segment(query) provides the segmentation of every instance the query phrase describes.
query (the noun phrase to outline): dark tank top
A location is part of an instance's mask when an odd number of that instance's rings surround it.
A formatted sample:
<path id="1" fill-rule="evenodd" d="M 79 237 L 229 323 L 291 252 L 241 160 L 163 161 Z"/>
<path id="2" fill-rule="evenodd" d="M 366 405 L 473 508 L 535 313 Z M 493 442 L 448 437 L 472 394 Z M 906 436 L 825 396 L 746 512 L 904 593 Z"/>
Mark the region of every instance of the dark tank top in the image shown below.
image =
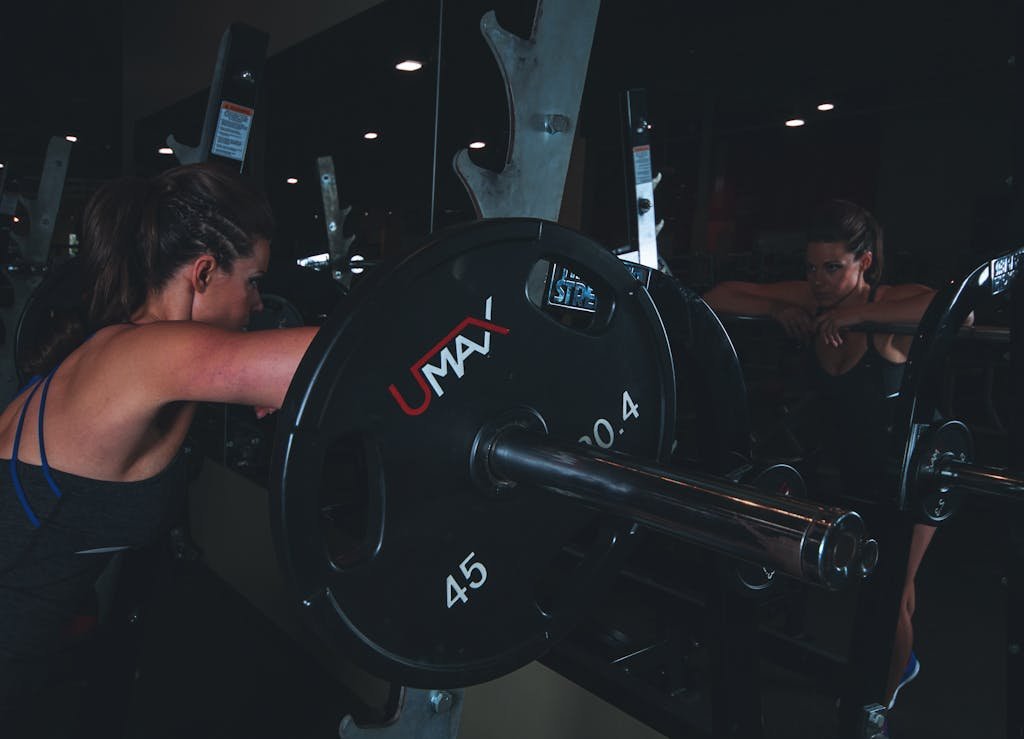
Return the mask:
<path id="1" fill-rule="evenodd" d="M 821 399 L 827 453 L 838 465 L 842 494 L 847 497 L 877 501 L 895 493 L 891 486 L 894 412 L 902 381 L 905 364 L 892 362 L 881 355 L 875 345 L 873 333 L 866 333 L 867 348 L 860 360 L 850 369 L 840 375 L 831 375 L 822 368 L 813 346 L 811 350 L 811 371 L 812 385 Z M 867 301 L 874 302 L 876 291 L 873 287 Z"/>
<path id="2" fill-rule="evenodd" d="M 116 551 L 148 545 L 154 541 L 167 524 L 176 493 L 185 490 L 184 458 L 180 452 L 162 472 L 145 480 L 129 482 L 98 481 L 53 469 L 47 463 L 44 446 L 43 423 L 46 394 L 56 368 L 44 379 L 35 381 L 22 407 L 10 460 L 0 460 L 0 716 L 40 685 L 47 661 L 61 648 L 61 634 L 83 603 L 89 602 L 97 577 Z M 30 401 L 41 387 L 38 433 L 41 464 L 37 466 L 17 461 L 21 432 Z"/>

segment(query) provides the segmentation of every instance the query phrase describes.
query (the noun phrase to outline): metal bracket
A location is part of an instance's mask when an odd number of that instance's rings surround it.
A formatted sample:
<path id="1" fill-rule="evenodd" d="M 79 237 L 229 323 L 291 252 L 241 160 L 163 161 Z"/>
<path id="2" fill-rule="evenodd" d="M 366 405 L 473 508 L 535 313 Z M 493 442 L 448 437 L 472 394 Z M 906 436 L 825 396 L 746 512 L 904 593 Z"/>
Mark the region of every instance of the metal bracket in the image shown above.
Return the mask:
<path id="1" fill-rule="evenodd" d="M 496 58 L 505 83 L 510 117 L 509 147 L 504 169 L 499 174 L 472 163 L 467 149 L 458 151 L 453 160 L 455 172 L 467 189 L 478 218 L 517 216 L 556 220 L 560 210 L 600 0 L 538 0 L 531 39 L 523 39 L 501 28 L 493 10 L 481 18 L 480 29 Z"/>
<path id="2" fill-rule="evenodd" d="M 266 52 L 269 37 L 267 33 L 240 23 L 232 23 L 224 33 L 219 46 L 199 145 L 195 147 L 180 143 L 173 134 L 168 135 L 166 141 L 181 165 L 208 161 L 213 156 L 223 161 L 230 162 L 241 171 L 248 171 L 260 152 L 249 152 L 249 143 L 254 125 L 255 107 L 261 96 Z M 247 160 L 251 163 L 249 168 L 244 167 Z"/>
<path id="3" fill-rule="evenodd" d="M 655 178 L 652 168 L 650 140 L 650 127 L 646 102 L 646 91 L 642 89 L 630 89 L 625 92 L 623 99 L 625 158 L 624 166 L 627 182 L 627 231 L 630 245 L 636 249 L 636 262 L 652 269 L 659 269 L 657 235 L 660 229 L 655 217 L 654 204 L 654 191 L 660 179 L 660 174 Z M 626 256 L 621 257 L 633 261 Z"/>
<path id="4" fill-rule="evenodd" d="M 66 178 L 72 143 L 60 137 L 51 137 L 47 149 L 46 156 L 36 198 L 33 201 L 20 196 L 19 200 L 28 212 L 30 220 L 30 230 L 27 239 L 12 233 L 12 237 L 18 245 L 23 258 L 30 263 L 43 266 L 47 261 Z"/>
<path id="5" fill-rule="evenodd" d="M 345 716 L 339 727 L 339 739 L 456 739 L 461 718 L 464 690 L 423 690 L 404 687 L 402 691 L 395 714 L 386 725 L 365 728 L 357 727 L 351 716 Z"/>
<path id="6" fill-rule="evenodd" d="M 324 211 L 324 217 L 327 234 L 330 267 L 333 279 L 347 291 L 351 288 L 354 275 L 349 262 L 349 251 L 355 236 L 344 236 L 343 229 L 345 221 L 351 210 L 351 205 L 341 208 L 339 200 L 334 164 L 331 155 L 317 158 L 317 168 Z"/>

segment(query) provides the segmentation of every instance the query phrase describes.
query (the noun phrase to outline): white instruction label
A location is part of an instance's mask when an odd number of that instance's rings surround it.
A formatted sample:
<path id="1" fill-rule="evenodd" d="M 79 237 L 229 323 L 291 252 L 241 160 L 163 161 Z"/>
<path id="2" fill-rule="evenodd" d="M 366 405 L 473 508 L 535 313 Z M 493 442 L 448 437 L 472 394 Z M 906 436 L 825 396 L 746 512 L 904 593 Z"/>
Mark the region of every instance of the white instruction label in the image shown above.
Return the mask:
<path id="1" fill-rule="evenodd" d="M 240 162 L 244 159 L 254 114 L 254 109 L 243 106 L 227 101 L 222 101 L 211 149 L 212 154 L 233 159 Z"/>

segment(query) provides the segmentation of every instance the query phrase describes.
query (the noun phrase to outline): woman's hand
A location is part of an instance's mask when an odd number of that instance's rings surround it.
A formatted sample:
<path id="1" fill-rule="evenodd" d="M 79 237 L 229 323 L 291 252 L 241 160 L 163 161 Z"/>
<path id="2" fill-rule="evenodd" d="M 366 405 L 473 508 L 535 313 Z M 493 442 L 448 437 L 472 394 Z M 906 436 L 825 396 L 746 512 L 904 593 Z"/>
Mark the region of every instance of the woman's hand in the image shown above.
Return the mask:
<path id="1" fill-rule="evenodd" d="M 808 311 L 801 307 L 790 304 L 780 304 L 771 311 L 771 317 L 782 326 L 788 336 L 794 339 L 801 340 L 808 340 L 814 335 L 815 327 L 815 320 Z"/>
<path id="2" fill-rule="evenodd" d="M 814 322 L 814 329 L 822 338 L 827 345 L 834 347 L 840 346 L 845 341 L 845 328 L 862 322 L 862 318 L 855 308 L 835 308 L 827 311 L 818 316 Z"/>

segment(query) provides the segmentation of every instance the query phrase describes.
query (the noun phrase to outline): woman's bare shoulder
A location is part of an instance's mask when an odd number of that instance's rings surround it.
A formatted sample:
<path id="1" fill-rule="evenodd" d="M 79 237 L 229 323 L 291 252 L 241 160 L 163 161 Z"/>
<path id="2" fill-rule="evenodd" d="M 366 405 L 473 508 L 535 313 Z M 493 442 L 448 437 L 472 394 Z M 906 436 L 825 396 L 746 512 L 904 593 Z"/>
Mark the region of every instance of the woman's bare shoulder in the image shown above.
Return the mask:
<path id="1" fill-rule="evenodd" d="M 877 288 L 876 295 L 876 300 L 881 301 L 887 301 L 902 300 L 923 295 L 931 295 L 935 293 L 934 289 L 926 285 L 914 283 L 905 283 L 894 285 L 881 285 Z"/>

